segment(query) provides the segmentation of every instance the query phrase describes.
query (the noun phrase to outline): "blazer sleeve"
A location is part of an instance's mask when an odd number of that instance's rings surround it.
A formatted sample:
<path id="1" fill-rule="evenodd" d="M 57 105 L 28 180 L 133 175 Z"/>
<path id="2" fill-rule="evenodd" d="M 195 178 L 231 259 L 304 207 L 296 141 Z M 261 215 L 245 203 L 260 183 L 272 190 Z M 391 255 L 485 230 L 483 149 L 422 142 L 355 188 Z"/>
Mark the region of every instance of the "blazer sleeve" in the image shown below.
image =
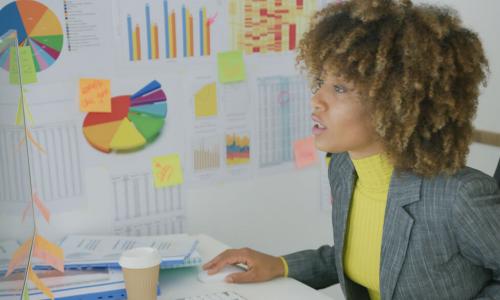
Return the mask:
<path id="1" fill-rule="evenodd" d="M 297 280 L 313 288 L 318 289 L 325 288 L 334 284 L 339 283 L 339 280 L 335 263 L 334 246 L 325 245 L 315 250 L 306 250 L 297 252 L 283 256 L 287 262 L 289 271 L 288 276 Z"/>
<path id="2" fill-rule="evenodd" d="M 482 178 L 468 182 L 459 189 L 459 198 L 454 202 L 453 209 L 453 224 L 456 234 L 457 241 L 462 255 L 478 266 L 482 266 L 486 269 L 491 270 L 492 277 L 490 282 L 481 290 L 476 299 L 500 299 L 500 193 L 496 182 L 490 177 Z"/>

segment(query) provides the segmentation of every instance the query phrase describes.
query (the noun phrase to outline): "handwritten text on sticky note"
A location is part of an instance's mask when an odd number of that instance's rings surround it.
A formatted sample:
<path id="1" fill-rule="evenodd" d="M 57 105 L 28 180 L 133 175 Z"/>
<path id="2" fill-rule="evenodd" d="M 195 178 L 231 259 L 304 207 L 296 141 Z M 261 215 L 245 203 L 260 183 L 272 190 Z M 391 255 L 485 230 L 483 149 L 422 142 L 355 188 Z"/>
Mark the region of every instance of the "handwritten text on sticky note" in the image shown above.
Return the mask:
<path id="1" fill-rule="evenodd" d="M 162 156 L 153 158 L 152 165 L 155 187 L 158 188 L 178 185 L 183 183 L 183 173 L 180 161 L 179 154 L 172 154 L 170 155 Z"/>
<path id="2" fill-rule="evenodd" d="M 80 110 L 84 112 L 111 112 L 111 85 L 110 80 L 101 79 L 82 78 L 80 81 L 80 89 L 79 93 L 80 105 Z"/>
<path id="3" fill-rule="evenodd" d="M 297 168 L 303 168 L 313 164 L 318 161 L 316 150 L 314 143 L 314 137 L 312 136 L 307 138 L 295 141 L 294 146 L 295 161 Z"/>
<path id="4" fill-rule="evenodd" d="M 238 51 L 221 52 L 217 54 L 218 76 L 220 82 L 223 83 L 242 81 L 246 79 L 245 66 L 243 58 L 243 52 L 238 50 Z"/>

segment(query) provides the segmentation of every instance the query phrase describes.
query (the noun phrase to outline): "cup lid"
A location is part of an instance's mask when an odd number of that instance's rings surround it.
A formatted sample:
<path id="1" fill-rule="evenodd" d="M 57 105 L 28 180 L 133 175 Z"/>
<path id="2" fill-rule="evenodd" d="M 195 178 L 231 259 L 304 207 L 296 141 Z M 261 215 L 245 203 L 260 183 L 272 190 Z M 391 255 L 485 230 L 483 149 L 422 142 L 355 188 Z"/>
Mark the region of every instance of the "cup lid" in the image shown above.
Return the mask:
<path id="1" fill-rule="evenodd" d="M 160 264 L 161 258 L 158 252 L 155 248 L 147 247 L 140 247 L 134 248 L 123 252 L 119 260 L 119 264 L 122 268 L 133 269 L 140 269 L 152 267 Z"/>

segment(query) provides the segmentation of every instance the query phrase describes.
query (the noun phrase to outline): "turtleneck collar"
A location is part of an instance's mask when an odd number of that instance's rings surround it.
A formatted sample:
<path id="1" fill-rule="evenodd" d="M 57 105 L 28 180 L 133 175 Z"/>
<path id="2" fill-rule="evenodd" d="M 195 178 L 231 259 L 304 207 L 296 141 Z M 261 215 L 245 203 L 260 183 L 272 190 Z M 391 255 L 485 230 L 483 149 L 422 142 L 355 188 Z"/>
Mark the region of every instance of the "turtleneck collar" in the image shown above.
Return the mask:
<path id="1" fill-rule="evenodd" d="M 357 184 L 363 187 L 363 189 L 375 192 L 383 192 L 388 190 L 393 170 L 393 166 L 386 155 L 382 153 L 373 155 L 359 159 L 351 159 L 357 173 L 358 179 Z"/>

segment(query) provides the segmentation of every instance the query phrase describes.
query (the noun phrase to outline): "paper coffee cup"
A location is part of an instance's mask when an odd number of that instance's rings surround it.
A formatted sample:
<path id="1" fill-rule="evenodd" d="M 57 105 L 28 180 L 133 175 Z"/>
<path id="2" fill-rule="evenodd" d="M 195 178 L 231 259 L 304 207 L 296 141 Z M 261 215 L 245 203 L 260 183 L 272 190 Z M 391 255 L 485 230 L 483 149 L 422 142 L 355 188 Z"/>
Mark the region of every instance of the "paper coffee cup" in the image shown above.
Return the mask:
<path id="1" fill-rule="evenodd" d="M 159 271 L 161 259 L 157 250 L 149 247 L 141 247 L 128 250 L 123 253 L 120 258 L 119 263 L 122 269 L 124 275 L 126 291 L 127 291 L 127 299 L 132 300 L 157 300 L 157 287 L 159 276 Z"/>

